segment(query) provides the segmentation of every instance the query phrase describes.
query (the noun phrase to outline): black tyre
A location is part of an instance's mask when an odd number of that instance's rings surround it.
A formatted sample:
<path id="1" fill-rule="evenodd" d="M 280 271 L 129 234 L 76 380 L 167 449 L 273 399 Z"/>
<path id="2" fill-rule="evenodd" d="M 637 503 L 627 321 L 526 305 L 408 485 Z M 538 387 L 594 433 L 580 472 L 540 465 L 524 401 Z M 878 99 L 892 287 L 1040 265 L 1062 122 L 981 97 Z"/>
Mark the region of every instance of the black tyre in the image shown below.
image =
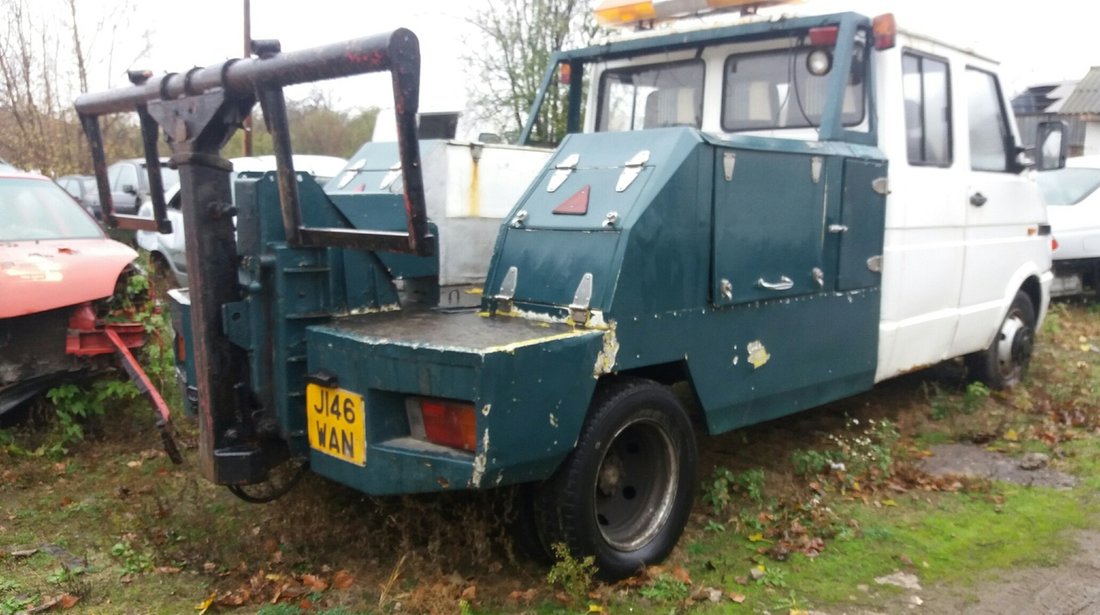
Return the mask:
<path id="1" fill-rule="evenodd" d="M 1000 328 L 989 348 L 966 356 L 966 362 L 970 376 L 984 383 L 992 389 L 1004 389 L 1013 386 L 1025 378 L 1033 350 L 1036 322 L 1036 312 L 1031 300 L 1026 293 L 1018 291 Z"/>
<path id="2" fill-rule="evenodd" d="M 676 545 L 689 516 L 694 499 L 697 452 L 692 423 L 679 401 L 667 388 L 649 380 L 634 379 L 615 382 L 599 390 L 575 448 L 556 473 L 541 489 L 537 513 L 538 527 L 544 546 L 563 541 L 575 556 L 594 555 L 599 578 L 610 581 L 635 575 L 646 565 L 662 561 Z"/>
<path id="3" fill-rule="evenodd" d="M 508 528 L 512 541 L 518 552 L 540 564 L 551 565 L 554 560 L 551 552 L 540 534 L 536 511 L 538 505 L 539 486 L 532 484 L 523 484 L 516 488 L 512 501 L 512 516 L 508 523 Z"/>

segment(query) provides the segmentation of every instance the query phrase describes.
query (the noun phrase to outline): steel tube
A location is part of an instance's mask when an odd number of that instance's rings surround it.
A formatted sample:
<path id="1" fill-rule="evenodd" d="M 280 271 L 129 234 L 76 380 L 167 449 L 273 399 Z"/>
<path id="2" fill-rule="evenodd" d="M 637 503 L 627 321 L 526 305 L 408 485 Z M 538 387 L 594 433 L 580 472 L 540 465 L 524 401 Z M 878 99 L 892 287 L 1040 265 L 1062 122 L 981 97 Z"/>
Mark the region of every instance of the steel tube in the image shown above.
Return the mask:
<path id="1" fill-rule="evenodd" d="M 390 32 L 309 49 L 280 53 L 269 58 L 249 58 L 215 64 L 183 73 L 170 73 L 150 78 L 146 83 L 102 92 L 82 94 L 74 103 L 78 112 L 87 116 L 133 111 L 136 105 L 155 100 L 169 100 L 221 88 L 229 95 L 250 95 L 258 88 L 284 86 L 381 71 L 390 69 L 392 59 L 413 55 L 419 61 L 419 48 L 416 36 L 408 29 L 400 28 Z"/>

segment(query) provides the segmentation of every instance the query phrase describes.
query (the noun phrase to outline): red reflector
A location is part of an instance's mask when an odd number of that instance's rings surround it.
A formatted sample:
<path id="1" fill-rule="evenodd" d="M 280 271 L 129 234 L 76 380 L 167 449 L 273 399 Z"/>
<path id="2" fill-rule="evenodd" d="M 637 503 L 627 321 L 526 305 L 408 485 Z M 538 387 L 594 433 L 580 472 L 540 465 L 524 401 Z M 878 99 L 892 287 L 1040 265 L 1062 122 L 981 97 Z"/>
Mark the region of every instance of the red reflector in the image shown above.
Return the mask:
<path id="1" fill-rule="evenodd" d="M 431 442 L 445 446 L 474 452 L 477 446 L 476 437 L 476 415 L 472 404 L 429 399 L 420 399 L 419 404 L 421 411 L 426 439 Z"/>
<path id="2" fill-rule="evenodd" d="M 576 193 L 568 198 L 552 211 L 553 214 L 569 215 L 586 215 L 589 203 L 590 185 L 586 185 Z"/>
<path id="3" fill-rule="evenodd" d="M 896 43 L 896 35 L 897 31 L 895 17 L 891 12 L 876 16 L 873 21 L 874 46 L 876 50 L 884 50 L 893 48 Z"/>
<path id="4" fill-rule="evenodd" d="M 1051 240 L 1051 246 L 1052 252 L 1057 250 L 1059 248 L 1059 244 L 1057 240 L 1052 235 Z"/>
<path id="5" fill-rule="evenodd" d="M 832 26 L 814 27 L 809 30 L 809 37 L 812 46 L 835 46 L 838 36 L 838 26 Z"/>

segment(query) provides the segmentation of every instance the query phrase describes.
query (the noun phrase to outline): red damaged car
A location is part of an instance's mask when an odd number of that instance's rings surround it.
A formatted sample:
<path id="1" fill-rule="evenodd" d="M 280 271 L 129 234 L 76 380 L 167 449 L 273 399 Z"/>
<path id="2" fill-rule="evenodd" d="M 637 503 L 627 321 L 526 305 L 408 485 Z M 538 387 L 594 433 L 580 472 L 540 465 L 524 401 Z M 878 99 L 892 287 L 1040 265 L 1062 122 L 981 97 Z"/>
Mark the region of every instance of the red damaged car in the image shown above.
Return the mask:
<path id="1" fill-rule="evenodd" d="M 126 278 L 134 272 L 135 250 L 108 238 L 93 218 L 61 188 L 48 178 L 18 172 L 0 171 L 0 416 L 67 377 L 102 366 L 118 352 L 125 362 L 133 360 L 128 349 L 140 346 L 145 338 L 142 324 L 133 322 L 118 322 L 119 299 L 126 291 Z"/>

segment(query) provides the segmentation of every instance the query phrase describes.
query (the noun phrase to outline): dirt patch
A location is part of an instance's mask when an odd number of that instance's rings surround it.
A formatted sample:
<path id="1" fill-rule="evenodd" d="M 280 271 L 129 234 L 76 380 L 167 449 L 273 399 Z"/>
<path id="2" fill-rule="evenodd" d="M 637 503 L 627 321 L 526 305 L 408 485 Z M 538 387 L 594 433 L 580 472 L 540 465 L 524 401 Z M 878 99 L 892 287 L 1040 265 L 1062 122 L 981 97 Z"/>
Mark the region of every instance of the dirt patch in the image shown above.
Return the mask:
<path id="1" fill-rule="evenodd" d="M 1074 487 L 1077 483 L 1074 477 L 1049 467 L 1037 467 L 1034 458 L 1017 459 L 973 445 L 955 443 L 931 446 L 932 456 L 922 460 L 918 465 L 924 471 L 934 475 L 961 475 L 1007 482 L 1028 486 L 1050 487 L 1066 489 Z"/>
<path id="2" fill-rule="evenodd" d="M 962 591 L 952 590 L 925 596 L 921 613 L 965 613 L 969 615 L 998 615 L 1006 613 L 1027 613 L 1035 615 L 1063 615 L 1100 613 L 1100 531 L 1088 531 L 1075 534 L 1078 550 L 1061 564 L 1053 567 L 1019 569 L 1005 573 L 1001 579 Z"/>

